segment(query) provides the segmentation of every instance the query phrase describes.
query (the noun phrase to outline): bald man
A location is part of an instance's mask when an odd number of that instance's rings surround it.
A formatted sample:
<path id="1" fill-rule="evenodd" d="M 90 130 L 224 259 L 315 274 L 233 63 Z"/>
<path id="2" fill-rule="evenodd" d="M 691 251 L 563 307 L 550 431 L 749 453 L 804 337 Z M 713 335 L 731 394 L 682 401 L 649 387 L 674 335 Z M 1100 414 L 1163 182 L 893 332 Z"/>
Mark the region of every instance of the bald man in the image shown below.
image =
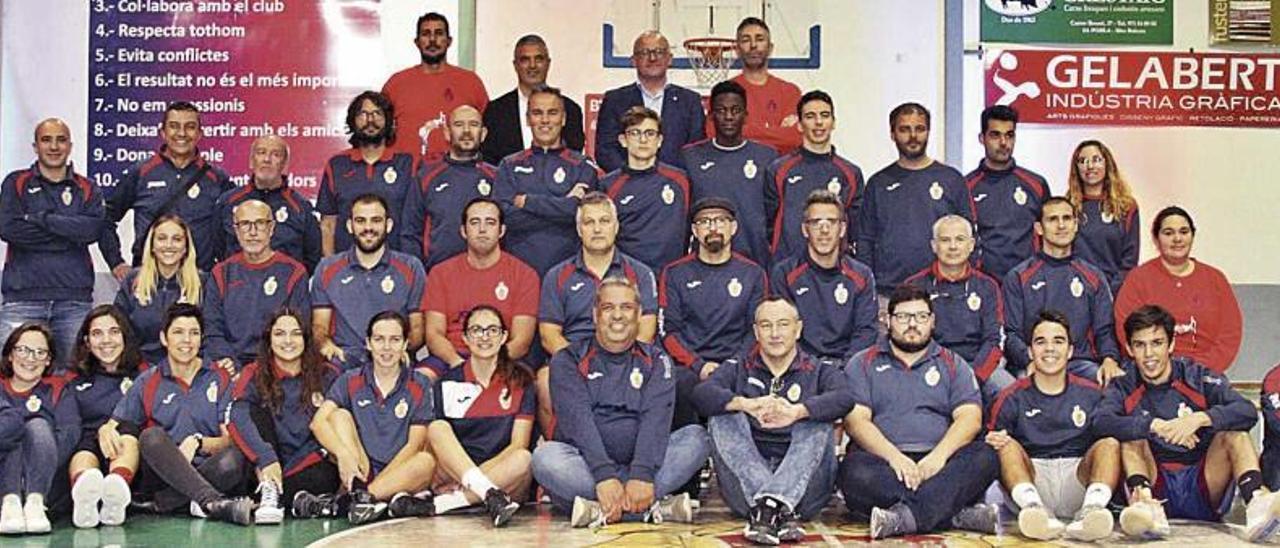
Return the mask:
<path id="1" fill-rule="evenodd" d="M 284 253 L 303 264 L 311 272 L 321 257 L 321 240 L 320 225 L 310 201 L 288 185 L 287 170 L 289 166 L 290 148 L 285 140 L 274 134 L 257 138 L 252 144 L 249 167 L 251 176 L 247 184 L 224 193 L 218 200 L 218 209 L 223 229 L 220 234 L 223 251 L 220 256 L 229 257 L 241 250 L 232 214 L 236 206 L 248 200 L 258 200 L 269 206 L 276 224 L 271 241 L 271 248 Z"/>
<path id="2" fill-rule="evenodd" d="M 25 322 L 38 321 L 52 328 L 56 345 L 53 358 L 55 366 L 65 365 L 81 322 L 91 307 L 95 274 L 87 247 L 97 241 L 104 227 L 104 201 L 99 189 L 84 177 L 74 173 L 70 161 L 72 144 L 70 128 L 61 119 L 49 118 L 36 124 L 32 147 L 38 159 L 30 166 L 8 174 L 0 190 L 0 238 L 9 245 L 0 289 L 4 302 L 0 306 L 0 341 L 5 341 L 14 329 Z"/>

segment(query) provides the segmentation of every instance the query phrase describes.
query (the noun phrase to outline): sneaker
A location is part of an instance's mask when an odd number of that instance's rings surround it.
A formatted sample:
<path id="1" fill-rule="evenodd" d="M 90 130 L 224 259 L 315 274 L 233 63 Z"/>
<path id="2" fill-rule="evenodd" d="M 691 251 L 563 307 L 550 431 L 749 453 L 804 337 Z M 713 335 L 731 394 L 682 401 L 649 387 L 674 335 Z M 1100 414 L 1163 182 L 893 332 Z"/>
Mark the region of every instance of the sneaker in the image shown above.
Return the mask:
<path id="1" fill-rule="evenodd" d="M 1088 505 L 1081 508 L 1076 514 L 1073 520 L 1066 528 L 1066 535 L 1071 539 L 1086 542 L 1092 542 L 1108 538 L 1112 534 L 1114 527 L 1114 517 L 1108 509 L 1102 506 Z"/>
<path id="2" fill-rule="evenodd" d="M 755 544 L 768 545 L 779 545 L 781 541 L 778 529 L 778 525 L 780 520 L 779 509 L 766 503 L 766 499 L 752 508 L 748 517 L 748 522 L 743 531 L 744 537 Z"/>
<path id="3" fill-rule="evenodd" d="M 782 514 L 780 524 L 778 528 L 778 536 L 780 541 L 785 542 L 800 542 L 808 534 L 801 524 L 800 518 L 794 512 L 788 511 Z"/>
<path id="4" fill-rule="evenodd" d="M 126 511 L 132 500 L 131 489 L 127 481 L 121 476 L 117 474 L 108 474 L 103 481 L 101 500 L 102 504 L 99 514 L 101 524 L 108 526 L 122 526 L 126 519 Z"/>
<path id="5" fill-rule="evenodd" d="M 668 520 L 679 523 L 692 523 L 694 519 L 692 504 L 692 499 L 688 493 L 680 493 L 664 497 L 654 502 L 650 509 L 645 516 L 645 521 L 656 524 L 660 524 Z"/>
<path id="6" fill-rule="evenodd" d="M 906 505 L 899 503 L 888 509 L 873 507 L 870 518 L 870 531 L 873 539 L 881 539 L 912 534 L 916 532 L 914 519 Z"/>
<path id="7" fill-rule="evenodd" d="M 1275 493 L 1255 494 L 1246 507 L 1246 532 L 1247 538 L 1250 542 L 1259 543 L 1269 542 L 1280 530 L 1280 497 Z"/>
<path id="8" fill-rule="evenodd" d="M 334 494 L 324 494 L 316 495 L 304 490 L 296 492 L 291 504 L 291 513 L 294 518 L 330 518 L 341 514 L 337 509 Z"/>
<path id="9" fill-rule="evenodd" d="M 1062 534 L 1065 528 L 1064 524 L 1054 516 L 1041 504 L 1034 504 L 1021 508 L 1018 514 L 1018 527 L 1021 535 L 1036 540 L 1051 540 L 1059 538 Z"/>
<path id="10" fill-rule="evenodd" d="M 988 534 L 1001 534 L 1001 525 L 998 504 L 978 503 L 961 509 L 951 520 L 951 524 L 954 528 Z"/>
<path id="11" fill-rule="evenodd" d="M 502 527 L 506 525 L 516 511 L 520 508 L 520 504 L 512 501 L 508 494 L 500 489 L 494 488 L 490 488 L 487 492 L 484 498 L 484 505 L 488 513 L 492 518 L 493 527 Z"/>
<path id="12" fill-rule="evenodd" d="M 17 494 L 5 495 L 0 505 L 0 534 L 12 535 L 13 534 L 22 534 L 26 532 L 26 527 L 21 500 Z"/>
<path id="13" fill-rule="evenodd" d="M 387 515 L 392 518 L 411 517 L 428 517 L 434 515 L 433 494 L 429 491 L 417 494 L 402 492 L 395 494 L 387 506 Z"/>
<path id="14" fill-rule="evenodd" d="M 258 489 L 260 497 L 258 506 L 254 513 L 254 524 L 278 524 L 282 522 L 284 515 L 284 511 L 280 504 L 280 487 L 272 481 L 260 482 Z"/>
<path id="15" fill-rule="evenodd" d="M 590 527 L 594 528 L 606 525 L 606 521 L 604 513 L 598 502 L 579 497 L 575 497 L 570 518 L 570 525 L 574 528 Z"/>
<path id="16" fill-rule="evenodd" d="M 230 498 L 224 497 L 213 500 L 200 508 L 208 518 L 229 523 L 247 526 L 253 522 L 253 516 L 254 504 L 252 500 L 244 497 Z"/>
<path id="17" fill-rule="evenodd" d="M 373 521 L 381 517 L 385 512 L 387 507 L 386 503 L 375 500 L 373 496 L 367 491 L 363 490 L 350 492 L 351 499 L 347 514 L 348 520 L 352 525 L 359 525 Z"/>
<path id="18" fill-rule="evenodd" d="M 1127 535 L 1135 538 L 1152 540 L 1166 538 L 1170 532 L 1170 528 L 1161 504 L 1157 501 L 1151 500 L 1142 500 L 1132 503 L 1123 510 L 1120 515 L 1120 523 L 1122 531 Z"/>
<path id="19" fill-rule="evenodd" d="M 46 514 L 46 509 L 43 503 L 43 497 L 36 495 L 34 499 L 29 495 L 23 508 L 23 516 L 25 523 L 25 533 L 43 534 L 51 532 L 51 524 Z"/>
<path id="20" fill-rule="evenodd" d="M 100 523 L 99 506 L 102 496 L 104 479 L 101 471 L 95 468 L 85 469 L 80 473 L 71 489 L 71 495 L 73 502 L 73 525 L 78 528 L 94 528 Z"/>
<path id="21" fill-rule="evenodd" d="M 189 502 L 189 513 L 192 517 L 206 520 L 207 516 L 203 509 L 195 500 Z"/>

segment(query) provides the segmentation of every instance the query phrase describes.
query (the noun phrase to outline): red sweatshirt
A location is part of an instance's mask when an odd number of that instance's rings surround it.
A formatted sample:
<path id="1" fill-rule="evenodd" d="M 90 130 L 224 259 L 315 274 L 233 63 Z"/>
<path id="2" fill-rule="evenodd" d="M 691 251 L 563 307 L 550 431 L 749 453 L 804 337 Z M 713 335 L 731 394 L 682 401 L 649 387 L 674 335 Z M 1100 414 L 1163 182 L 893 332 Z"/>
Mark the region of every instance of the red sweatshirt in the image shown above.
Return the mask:
<path id="1" fill-rule="evenodd" d="M 1139 307 L 1148 304 L 1160 305 L 1176 318 L 1174 355 L 1186 356 L 1206 365 L 1218 373 L 1223 373 L 1232 365 L 1238 353 L 1242 338 L 1242 314 L 1229 282 L 1221 271 L 1198 260 L 1191 276 L 1178 277 L 1168 272 L 1158 257 L 1140 265 L 1129 273 L 1117 297 L 1114 308 L 1117 337 L 1123 348 L 1128 349 L 1123 327 L 1124 319 Z"/>

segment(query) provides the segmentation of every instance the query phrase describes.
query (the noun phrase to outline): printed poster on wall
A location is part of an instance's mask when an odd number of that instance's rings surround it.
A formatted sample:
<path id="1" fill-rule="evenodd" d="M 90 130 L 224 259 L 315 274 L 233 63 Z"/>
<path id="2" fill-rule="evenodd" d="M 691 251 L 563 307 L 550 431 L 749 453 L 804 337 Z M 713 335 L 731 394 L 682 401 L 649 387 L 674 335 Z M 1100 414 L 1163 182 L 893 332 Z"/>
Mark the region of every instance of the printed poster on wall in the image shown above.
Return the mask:
<path id="1" fill-rule="evenodd" d="M 1173 44 L 1173 0 L 980 0 L 980 39 L 985 42 L 1030 43 L 1131 44 Z"/>
<path id="2" fill-rule="evenodd" d="M 1280 27 L 1280 0 L 1210 0 L 1210 42 L 1214 44 L 1245 44 L 1280 45 L 1280 34 L 1272 30 Z"/>
<path id="3" fill-rule="evenodd" d="M 1010 105 L 1019 112 L 1020 122 L 1086 126 L 1206 126 L 1280 128 L 1280 94 L 1276 93 L 1280 76 L 1280 55 L 1262 55 L 1227 52 L 1205 53 L 1117 51 L 1044 50 L 991 50 L 984 58 L 985 105 Z"/>

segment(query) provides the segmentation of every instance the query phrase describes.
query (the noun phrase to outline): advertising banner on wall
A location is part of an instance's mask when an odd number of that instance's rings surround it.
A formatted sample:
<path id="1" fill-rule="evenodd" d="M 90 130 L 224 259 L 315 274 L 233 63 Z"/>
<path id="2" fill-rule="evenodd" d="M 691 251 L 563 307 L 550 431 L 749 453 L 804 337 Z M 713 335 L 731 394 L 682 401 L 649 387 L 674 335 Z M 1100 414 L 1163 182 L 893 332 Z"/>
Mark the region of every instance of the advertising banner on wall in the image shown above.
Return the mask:
<path id="1" fill-rule="evenodd" d="M 1231 53 L 1187 53 L 1057 50 L 995 50 L 984 58 L 985 103 L 1008 105 L 1018 110 L 1021 122 L 1072 125 L 1119 126 L 1210 126 L 1280 128 L 1280 83 L 1280 56 Z"/>
<path id="2" fill-rule="evenodd" d="M 1280 0 L 1210 0 L 1210 42 L 1214 44 L 1245 44 L 1280 45 L 1280 34 L 1274 30 L 1280 27 Z"/>
<path id="3" fill-rule="evenodd" d="M 1130 44 L 1171 44 L 1173 36 L 1173 0 L 980 0 L 980 39 L 985 42 L 1032 43 Z"/>

